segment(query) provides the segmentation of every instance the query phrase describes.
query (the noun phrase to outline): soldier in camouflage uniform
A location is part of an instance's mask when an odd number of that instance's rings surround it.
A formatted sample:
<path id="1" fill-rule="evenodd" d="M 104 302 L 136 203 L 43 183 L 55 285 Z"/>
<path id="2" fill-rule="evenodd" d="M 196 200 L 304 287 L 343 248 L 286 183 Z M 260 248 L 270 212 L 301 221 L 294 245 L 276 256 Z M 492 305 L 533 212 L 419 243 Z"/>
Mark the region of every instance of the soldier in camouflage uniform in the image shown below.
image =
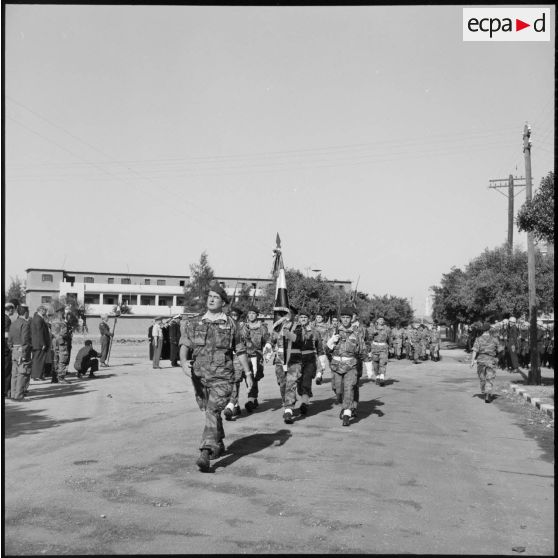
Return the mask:
<path id="1" fill-rule="evenodd" d="M 325 360 L 326 360 L 321 337 L 317 330 L 309 324 L 309 312 L 302 308 L 299 312 L 299 321 L 302 335 L 301 354 L 301 374 L 297 382 L 297 391 L 302 400 L 300 407 L 300 413 L 305 416 L 308 412 L 309 400 L 313 395 L 312 392 L 312 380 L 316 377 L 317 369 L 317 358 L 320 359 L 320 369 L 323 370 Z"/>
<path id="2" fill-rule="evenodd" d="M 404 338 L 405 353 L 408 360 L 413 360 L 413 351 L 412 344 L 413 328 L 412 324 L 408 324 L 407 328 L 405 329 Z"/>
<path id="3" fill-rule="evenodd" d="M 252 413 L 258 406 L 258 393 L 259 395 L 258 383 L 264 376 L 263 349 L 269 342 L 270 336 L 266 325 L 257 318 L 259 311 L 257 307 L 252 306 L 248 309 L 247 316 L 247 320 L 245 324 L 244 330 L 246 349 L 248 360 L 252 373 L 252 379 L 245 408 L 248 413 Z"/>
<path id="4" fill-rule="evenodd" d="M 530 358 L 529 335 L 529 325 L 525 320 L 520 320 L 518 330 L 519 328 L 518 345 L 518 358 L 520 366 L 524 368 L 528 367 Z"/>
<path id="5" fill-rule="evenodd" d="M 341 323 L 336 333 L 331 336 L 327 343 L 332 352 L 331 368 L 333 373 L 333 389 L 336 395 L 337 402 L 342 404 L 340 416 L 343 426 L 349 426 L 353 410 L 354 387 L 358 380 L 357 375 L 357 358 L 367 363 L 370 359 L 363 336 L 353 330 L 351 323 L 351 317 L 353 312 L 351 308 L 342 308 L 340 312 Z"/>
<path id="6" fill-rule="evenodd" d="M 394 358 L 400 360 L 402 357 L 402 351 L 403 339 L 405 331 L 400 325 L 397 321 L 395 327 L 391 331 L 391 348 Z"/>
<path id="7" fill-rule="evenodd" d="M 430 359 L 433 361 L 440 361 L 440 334 L 439 327 L 435 324 L 429 327 L 429 335 L 430 343 L 429 347 L 430 353 Z"/>
<path id="8" fill-rule="evenodd" d="M 195 390 L 196 400 L 200 409 L 205 412 L 205 425 L 200 445 L 200 455 L 196 463 L 201 471 L 206 472 L 210 470 L 210 459 L 217 459 L 225 450 L 223 440 L 225 436 L 221 414 L 229 402 L 235 378 L 233 359 L 233 352 L 237 355 L 246 375 L 250 373 L 245 347 L 242 341 L 239 330 L 235 322 L 223 312 L 223 306 L 229 302 L 226 292 L 216 281 L 210 285 L 206 306 L 208 311 L 186 322 L 180 340 L 180 360 L 183 370 L 191 379 Z"/>
<path id="9" fill-rule="evenodd" d="M 298 310 L 291 306 L 290 312 L 284 319 L 280 331 L 273 331 L 271 335 L 271 343 L 275 350 L 275 357 L 274 362 L 276 374 L 277 382 L 279 386 L 284 410 L 283 415 L 283 419 L 286 424 L 291 424 L 294 422 L 293 415 L 293 409 L 296 403 L 296 398 L 298 382 L 302 374 L 302 327 L 294 321 Z"/>
<path id="10" fill-rule="evenodd" d="M 70 383 L 65 377 L 67 373 L 67 369 L 70 362 L 70 356 L 72 344 L 72 328 L 67 318 L 64 314 L 65 307 L 60 304 L 54 307 L 55 317 L 52 322 L 51 329 L 53 340 L 54 357 L 53 368 L 56 374 L 59 383 Z"/>
<path id="11" fill-rule="evenodd" d="M 29 324 L 25 318 L 25 309 L 22 304 L 17 308 L 18 318 L 11 323 L 7 339 L 8 345 L 11 351 L 12 360 L 11 383 L 11 399 L 18 401 L 25 401 L 24 396 L 26 392 L 26 385 L 31 373 L 31 334 Z"/>
<path id="12" fill-rule="evenodd" d="M 223 413 L 227 421 L 233 420 L 233 417 L 242 415 L 239 403 L 239 393 L 242 380 L 246 378 L 244 371 L 236 352 L 233 355 L 234 377 L 234 381 L 230 399 Z M 244 322 L 240 321 L 242 317 L 242 310 L 237 307 L 232 307 L 229 314 L 231 318 L 237 326 L 240 332 L 241 339 L 244 340 L 245 336 L 244 331 L 245 326 Z M 252 378 L 253 377 L 249 376 L 251 382 Z"/>
<path id="13" fill-rule="evenodd" d="M 362 378 L 364 366 L 364 360 L 359 356 L 357 359 L 356 370 L 357 368 L 357 380 L 354 387 L 354 392 L 351 410 L 352 410 L 352 417 L 357 417 L 357 409 L 360 397 L 361 378 Z M 367 355 L 370 353 L 369 336 L 368 328 L 365 327 L 360 323 L 357 312 L 353 312 L 351 324 L 353 331 L 358 335 L 365 346 Z M 367 376 L 371 377 L 372 373 L 371 368 L 371 363 L 368 358 L 367 365 Z"/>
<path id="14" fill-rule="evenodd" d="M 420 363 L 418 359 L 420 354 L 420 339 L 419 324 L 413 324 L 413 328 L 410 334 L 409 341 L 410 339 L 410 345 L 411 357 L 414 364 Z"/>
<path id="15" fill-rule="evenodd" d="M 377 385 L 384 386 L 385 382 L 385 376 L 388 359 L 388 348 L 391 342 L 391 334 L 390 329 L 385 322 L 384 318 L 380 317 L 376 321 L 375 325 L 369 328 L 369 333 L 371 356 L 373 367 Z"/>
<path id="16" fill-rule="evenodd" d="M 473 347 L 473 352 L 471 362 L 471 368 L 477 363 L 477 371 L 480 382 L 481 391 L 485 396 L 485 402 L 490 403 L 494 396 L 492 395 L 493 384 L 496 374 L 496 368 L 498 361 L 497 355 L 498 353 L 498 341 L 494 336 L 489 333 L 490 325 L 487 323 L 482 326 L 482 336 L 476 338 Z"/>
<path id="17" fill-rule="evenodd" d="M 323 318 L 323 314 L 317 313 L 315 316 L 314 328 L 319 335 L 320 335 L 322 346 L 323 348 L 327 343 L 329 327 L 326 323 Z M 322 383 L 323 375 L 327 368 L 329 362 L 327 358 L 319 360 L 323 365 L 318 369 L 315 380 L 316 385 L 320 385 Z"/>

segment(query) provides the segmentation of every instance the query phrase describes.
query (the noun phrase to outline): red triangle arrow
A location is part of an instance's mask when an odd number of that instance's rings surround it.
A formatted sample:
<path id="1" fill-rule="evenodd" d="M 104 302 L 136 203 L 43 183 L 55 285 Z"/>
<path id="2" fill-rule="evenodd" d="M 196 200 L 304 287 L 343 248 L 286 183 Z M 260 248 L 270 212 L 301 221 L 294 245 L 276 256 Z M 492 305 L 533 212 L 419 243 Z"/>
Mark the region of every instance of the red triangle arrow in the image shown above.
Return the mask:
<path id="1" fill-rule="evenodd" d="M 525 28 L 530 26 L 530 24 L 526 23 L 523 21 L 519 19 L 516 19 L 516 31 L 519 31 Z"/>

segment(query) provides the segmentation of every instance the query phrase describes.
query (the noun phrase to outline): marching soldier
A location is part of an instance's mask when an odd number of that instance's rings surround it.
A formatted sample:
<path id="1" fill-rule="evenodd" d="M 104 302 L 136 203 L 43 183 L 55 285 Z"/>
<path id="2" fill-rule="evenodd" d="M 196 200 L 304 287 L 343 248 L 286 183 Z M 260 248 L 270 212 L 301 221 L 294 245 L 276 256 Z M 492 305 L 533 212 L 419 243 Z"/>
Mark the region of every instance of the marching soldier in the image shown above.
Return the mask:
<path id="1" fill-rule="evenodd" d="M 242 365 L 235 351 L 233 354 L 234 380 L 231 395 L 228 403 L 223 413 L 227 421 L 233 420 L 233 417 L 242 415 L 239 403 L 239 398 L 240 386 L 243 379 L 247 381 Z M 244 340 L 245 336 L 244 332 L 245 326 L 244 322 L 240 321 L 242 314 L 242 310 L 237 307 L 232 307 L 229 313 L 229 315 L 236 325 L 240 333 L 241 339 Z M 252 377 L 250 374 L 248 377 L 251 383 Z M 250 387 L 247 382 L 248 391 Z"/>
<path id="2" fill-rule="evenodd" d="M 322 339 L 318 331 L 309 324 L 309 312 L 303 309 L 299 311 L 299 322 L 302 334 L 301 355 L 301 374 L 297 382 L 297 391 L 303 400 L 300 406 L 300 413 L 305 416 L 308 412 L 309 400 L 312 396 L 312 380 L 316 377 L 317 369 L 317 357 L 320 362 L 320 369 L 322 374 L 326 359 L 322 343 Z"/>
<path id="3" fill-rule="evenodd" d="M 337 398 L 337 402 L 342 404 L 340 416 L 343 426 L 349 426 L 353 407 L 354 387 L 357 382 L 357 359 L 369 361 L 367 350 L 363 337 L 353 330 L 351 324 L 352 308 L 341 308 L 340 315 L 341 322 L 336 333 L 331 336 L 327 343 L 332 352 L 331 368 L 333 373 L 333 389 Z"/>
<path id="4" fill-rule="evenodd" d="M 65 379 L 70 358 L 72 339 L 72 330 L 69 322 L 63 314 L 65 310 L 63 305 L 57 304 L 54 309 L 55 316 L 52 322 L 51 330 L 53 337 L 54 360 L 53 365 L 53 375 L 56 374 L 59 383 L 70 383 Z"/>
<path id="5" fill-rule="evenodd" d="M 318 312 L 315 316 L 314 328 L 320 336 L 322 344 L 323 348 L 327 343 L 329 327 L 324 320 L 323 313 Z M 319 360 L 323 365 L 318 369 L 315 380 L 316 385 L 321 385 L 323 377 L 323 373 L 326 369 L 328 361 L 327 357 Z"/>
<path id="6" fill-rule="evenodd" d="M 271 343 L 275 348 L 275 358 L 274 360 L 277 382 L 279 386 L 284 410 L 283 415 L 283 419 L 286 424 L 291 424 L 294 422 L 293 415 L 293 409 L 296 403 L 297 383 L 302 373 L 302 327 L 294 321 L 298 310 L 291 305 L 290 312 L 284 318 L 280 332 L 273 331 L 271 338 Z M 285 347 L 284 339 L 287 342 Z"/>
<path id="7" fill-rule="evenodd" d="M 401 327 L 398 321 L 395 326 L 391 331 L 391 349 L 393 353 L 394 358 L 398 360 L 402 359 L 402 352 L 403 338 L 406 331 Z"/>
<path id="8" fill-rule="evenodd" d="M 363 358 L 357 357 L 357 362 L 356 366 L 357 372 L 357 380 L 354 386 L 354 394 L 351 409 L 353 418 L 357 416 L 357 409 L 360 397 L 361 378 L 363 374 L 364 362 Z M 369 342 L 369 336 L 368 329 L 361 325 L 357 313 L 353 312 L 351 323 L 351 326 L 354 332 L 360 337 L 366 348 L 367 355 L 370 351 Z M 367 374 L 370 378 L 372 374 L 371 367 L 371 363 L 368 359 L 367 364 Z"/>
<path id="9" fill-rule="evenodd" d="M 390 330 L 383 317 L 379 317 L 376 321 L 375 325 L 369 329 L 369 333 L 371 352 L 371 357 L 377 385 L 384 386 L 385 382 L 385 376 L 388 359 L 388 348 L 391 342 Z"/>
<path id="10" fill-rule="evenodd" d="M 413 350 L 412 346 L 413 328 L 413 324 L 409 324 L 405 330 L 404 337 L 405 352 L 407 360 L 413 360 Z"/>
<path id="11" fill-rule="evenodd" d="M 246 376 L 250 373 L 245 347 L 241 339 L 239 330 L 235 322 L 223 312 L 223 307 L 230 302 L 225 290 L 216 282 L 212 282 L 208 293 L 205 313 L 186 322 L 180 341 L 180 362 L 184 372 L 191 378 L 195 390 L 196 400 L 200 409 L 205 412 L 205 425 L 200 445 L 200 456 L 195 463 L 203 473 L 210 470 L 210 459 L 217 459 L 225 450 L 223 440 L 225 436 L 221 414 L 230 399 L 235 375 L 233 357 L 235 350 Z"/>
<path id="12" fill-rule="evenodd" d="M 490 325 L 486 323 L 482 325 L 482 334 L 474 341 L 471 363 L 472 368 L 477 362 L 477 371 L 480 381 L 481 393 L 485 395 L 485 403 L 490 403 L 493 398 L 492 389 L 493 391 L 493 384 L 496 374 L 496 368 L 498 360 L 497 356 L 498 352 L 498 339 L 489 333 Z"/>
<path id="13" fill-rule="evenodd" d="M 430 357 L 432 361 L 440 361 L 440 331 L 438 326 L 435 324 L 429 328 L 429 333 L 430 343 L 429 347 L 430 353 Z"/>
<path id="14" fill-rule="evenodd" d="M 264 347 L 268 344 L 270 337 L 268 330 L 265 324 L 257 319 L 259 312 L 258 307 L 252 306 L 248 309 L 247 316 L 247 320 L 244 329 L 246 352 L 251 370 L 252 379 L 245 408 L 248 413 L 252 413 L 258 406 L 258 393 L 259 395 L 258 383 L 264 376 L 263 351 Z"/>
<path id="15" fill-rule="evenodd" d="M 409 337 L 410 341 L 411 358 L 413 359 L 413 363 L 415 364 L 419 363 L 420 349 L 420 339 L 419 324 L 415 323 Z"/>

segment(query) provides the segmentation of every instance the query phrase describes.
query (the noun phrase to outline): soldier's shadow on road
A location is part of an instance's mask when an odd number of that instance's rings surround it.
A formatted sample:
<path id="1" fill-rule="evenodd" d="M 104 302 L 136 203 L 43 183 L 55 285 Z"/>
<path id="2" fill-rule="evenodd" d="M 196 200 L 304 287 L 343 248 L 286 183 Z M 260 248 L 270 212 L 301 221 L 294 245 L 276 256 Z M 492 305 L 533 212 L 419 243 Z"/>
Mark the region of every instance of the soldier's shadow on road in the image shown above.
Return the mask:
<path id="1" fill-rule="evenodd" d="M 374 414 L 380 417 L 384 416 L 384 413 L 381 409 L 377 408 L 386 405 L 377 398 L 367 401 L 360 401 L 358 404 L 358 412 L 357 416 L 352 422 L 357 423 L 364 419 L 368 418 L 370 415 Z"/>
<path id="2" fill-rule="evenodd" d="M 243 457 L 255 453 L 272 446 L 283 446 L 292 435 L 291 431 L 287 429 L 281 429 L 273 433 L 255 433 L 233 441 L 226 450 L 225 456 L 217 462 L 212 465 L 211 472 L 215 472 L 219 468 L 225 468 L 231 465 Z"/>

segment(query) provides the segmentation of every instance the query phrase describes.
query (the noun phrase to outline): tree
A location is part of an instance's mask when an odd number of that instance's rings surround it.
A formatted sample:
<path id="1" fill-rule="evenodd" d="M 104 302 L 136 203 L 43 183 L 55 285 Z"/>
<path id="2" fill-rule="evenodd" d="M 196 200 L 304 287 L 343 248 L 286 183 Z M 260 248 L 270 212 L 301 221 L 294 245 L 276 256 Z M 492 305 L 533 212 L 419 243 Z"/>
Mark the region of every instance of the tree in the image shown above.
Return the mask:
<path id="1" fill-rule="evenodd" d="M 249 307 L 252 306 L 252 301 L 253 297 L 251 296 L 250 292 L 252 288 L 250 284 L 245 284 L 239 289 L 235 289 L 237 291 L 234 303 L 236 307 L 238 307 L 245 315 L 247 312 Z"/>
<path id="2" fill-rule="evenodd" d="M 207 296 L 209 292 L 209 286 L 214 278 L 214 272 L 209 264 L 207 254 L 204 250 L 200 257 L 199 263 L 190 265 L 191 277 L 189 284 L 185 286 L 184 291 L 185 299 L 184 308 L 185 312 L 201 312 L 205 307 Z"/>
<path id="3" fill-rule="evenodd" d="M 7 291 L 5 294 L 6 300 L 7 301 L 14 299 L 18 300 L 21 303 L 25 302 L 25 285 L 23 281 L 16 275 L 15 280 L 13 277 L 9 277 L 11 282 Z"/>
<path id="4" fill-rule="evenodd" d="M 452 268 L 451 272 L 442 276 L 441 285 L 432 287 L 434 295 L 433 317 L 456 327 L 459 322 L 472 322 L 478 320 L 502 319 L 505 314 L 517 316 L 527 315 L 529 310 L 527 267 L 527 253 L 519 248 L 510 254 L 506 245 L 492 250 L 487 250 L 470 262 L 464 270 Z M 550 311 L 554 305 L 554 282 L 553 257 L 545 257 L 537 250 L 536 261 L 537 303 L 539 308 L 544 311 Z"/>
<path id="5" fill-rule="evenodd" d="M 531 201 L 525 202 L 518 212 L 516 222 L 520 231 L 524 231 L 533 233 L 535 239 L 545 241 L 554 244 L 554 172 L 549 172 L 547 176 L 542 179 L 539 190 L 536 192 Z"/>

